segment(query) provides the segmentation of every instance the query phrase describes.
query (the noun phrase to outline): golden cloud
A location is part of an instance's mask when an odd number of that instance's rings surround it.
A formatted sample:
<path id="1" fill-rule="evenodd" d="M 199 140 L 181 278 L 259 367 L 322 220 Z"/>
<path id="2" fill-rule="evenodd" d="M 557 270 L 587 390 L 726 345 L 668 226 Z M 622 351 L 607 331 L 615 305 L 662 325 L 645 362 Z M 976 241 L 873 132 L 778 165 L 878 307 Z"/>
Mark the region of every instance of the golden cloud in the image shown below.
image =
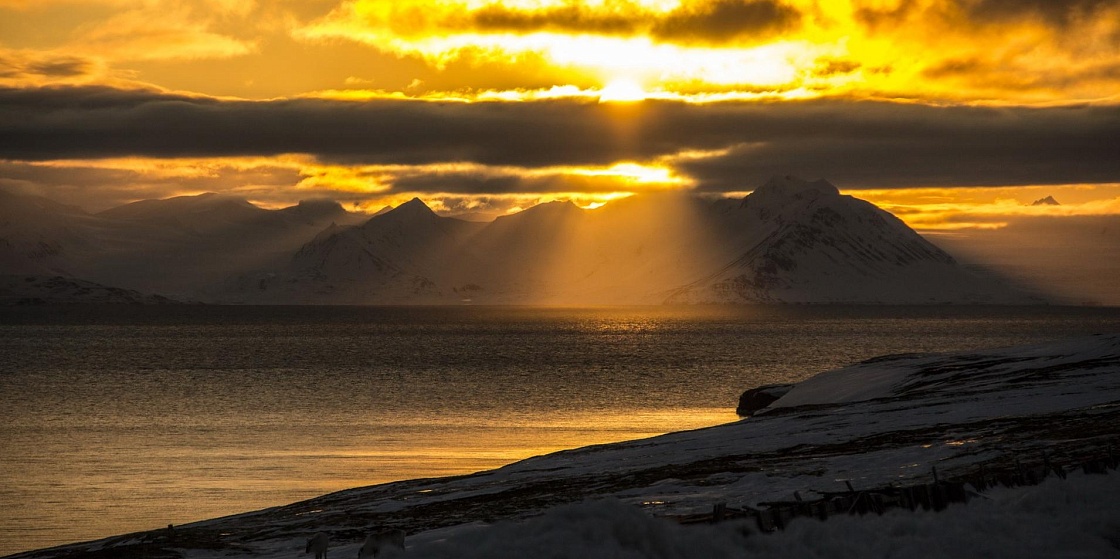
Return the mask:
<path id="1" fill-rule="evenodd" d="M 373 211 L 419 196 L 448 211 L 485 206 L 490 212 L 555 200 L 570 200 L 582 206 L 594 206 L 635 193 L 687 188 L 693 184 L 662 162 L 621 162 L 604 166 L 561 166 L 534 168 L 457 163 L 410 165 L 338 165 L 319 162 L 313 157 L 293 154 L 273 157 L 149 158 L 68 159 L 38 162 L 0 161 L 0 186 L 30 194 L 41 195 L 95 210 L 144 199 L 217 192 L 241 196 L 263 207 L 285 207 L 307 198 L 331 198 L 355 207 Z"/>
<path id="2" fill-rule="evenodd" d="M 1067 9 L 1036 0 L 936 0 L 829 2 L 810 0 L 548 0 L 505 2 L 470 0 L 423 0 L 405 3 L 376 0 L 347 0 L 325 16 L 294 31 L 298 39 L 312 41 L 347 39 L 402 56 L 418 56 L 438 68 L 465 57 L 516 64 L 529 54 L 557 67 L 582 71 L 604 84 L 623 78 L 638 82 L 646 91 L 700 94 L 768 91 L 807 94 L 977 101 L 1040 102 L 1115 98 L 1120 70 L 1120 55 L 1114 39 L 1120 35 L 1120 4 L 1102 0 L 1080 0 Z M 1017 4 L 1023 14 L 1001 6 Z"/>
<path id="3" fill-rule="evenodd" d="M 1015 187 L 882 189 L 846 191 L 845 193 L 871 202 L 896 215 L 910 226 L 920 231 L 948 231 L 966 229 L 998 229 L 1019 218 L 1048 216 L 1053 217 L 1075 217 L 1120 215 L 1120 183 L 1114 184 L 1027 186 Z M 1060 205 L 1034 204 L 1049 196 L 1057 200 Z"/>
<path id="4" fill-rule="evenodd" d="M 236 38 L 211 31 L 209 22 L 196 20 L 189 12 L 183 10 L 171 11 L 134 10 L 118 14 L 89 28 L 69 45 L 70 50 L 88 53 L 114 60 L 135 60 L 202 59 L 225 58 L 244 55 L 254 51 L 256 47 L 254 42 Z"/>

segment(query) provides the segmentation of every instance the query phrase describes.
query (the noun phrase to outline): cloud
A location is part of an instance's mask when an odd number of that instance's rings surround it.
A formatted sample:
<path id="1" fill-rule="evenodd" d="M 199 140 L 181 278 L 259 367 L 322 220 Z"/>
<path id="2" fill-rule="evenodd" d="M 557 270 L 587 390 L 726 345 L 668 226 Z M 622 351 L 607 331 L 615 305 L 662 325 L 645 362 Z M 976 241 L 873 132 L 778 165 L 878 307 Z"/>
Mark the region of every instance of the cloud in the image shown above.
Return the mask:
<path id="1" fill-rule="evenodd" d="M 307 155 L 323 162 L 345 165 L 423 165 L 454 163 L 531 168 L 612 165 L 621 161 L 652 161 L 686 152 L 721 150 L 707 156 L 682 158 L 674 163 L 681 174 L 694 178 L 702 190 L 735 191 L 760 183 L 771 175 L 792 173 L 829 178 L 844 187 L 990 185 L 1114 182 L 1120 171 L 1114 140 L 1120 136 L 1120 105 L 1088 105 L 1041 108 L 937 106 L 908 103 L 832 100 L 773 103 L 734 103 L 692 104 L 659 100 L 623 106 L 565 99 L 512 103 L 465 103 L 388 99 L 354 102 L 308 99 L 268 101 L 237 101 L 100 87 L 0 89 L 0 159 L 37 160 L 139 156 L 154 158 Z M 482 188 L 501 192 L 509 183 L 476 181 Z"/>
<path id="2" fill-rule="evenodd" d="M 1066 27 L 1077 21 L 1096 17 L 1107 11 L 1120 9 L 1120 1 L 1116 0 L 955 0 L 959 7 L 965 11 L 972 19 L 982 21 L 1001 21 L 1014 20 L 1030 17 L 1039 18 L 1049 24 L 1060 27 Z"/>
<path id="3" fill-rule="evenodd" d="M 736 41 L 759 42 L 777 32 L 793 28 L 799 23 L 801 16 L 799 11 L 789 6 L 773 0 L 715 0 L 693 5 L 683 5 L 655 23 L 652 29 L 652 35 L 659 40 L 710 43 L 722 43 Z"/>
<path id="4" fill-rule="evenodd" d="M 1119 30 L 1120 0 L 1075 0 L 1067 3 L 1036 0 L 855 0 L 851 3 L 830 3 L 813 0 L 694 0 L 679 2 L 557 0 L 517 3 L 420 0 L 403 4 L 353 0 L 292 32 L 302 41 L 350 40 L 402 57 L 417 57 L 436 69 L 466 59 L 483 59 L 517 69 L 552 68 L 589 76 L 601 85 L 624 76 L 649 88 L 677 92 L 769 91 L 801 96 L 832 95 L 953 101 L 1051 102 L 1116 99 Z M 530 86 L 536 88 L 576 83 L 569 80 Z"/>
<path id="5" fill-rule="evenodd" d="M 156 10 L 152 9 L 139 9 L 120 13 L 91 26 L 66 47 L 76 51 L 96 54 L 113 60 L 185 60 L 226 58 L 243 55 L 253 52 L 257 46 L 251 41 L 211 31 L 211 23 L 185 9 Z"/>
<path id="6" fill-rule="evenodd" d="M 0 49 L 0 83 L 7 82 L 14 85 L 26 84 L 71 83 L 84 81 L 97 75 L 102 71 L 101 64 L 96 60 L 86 57 L 63 53 L 45 52 L 38 52 L 26 50 Z"/>
<path id="7" fill-rule="evenodd" d="M 946 0 L 931 2 L 920 2 L 916 0 L 902 0 L 892 7 L 873 2 L 868 5 L 857 5 L 854 13 L 857 19 L 870 26 L 897 25 L 920 17 L 928 22 L 934 20 L 964 22 L 979 25 L 1012 23 L 1032 19 L 1057 28 L 1063 28 L 1098 17 L 1120 8 L 1120 1 L 1116 0 Z"/>
<path id="8" fill-rule="evenodd" d="M 259 202 L 283 205 L 297 201 L 307 194 L 298 192 L 296 186 L 301 178 L 299 162 L 287 160 L 209 160 L 201 161 L 125 159 L 121 160 L 28 162 L 18 161 L 0 161 L 0 188 L 15 192 L 43 196 L 92 211 L 98 211 L 133 201 L 212 192 L 223 192 L 249 197 Z M 349 200 L 355 198 L 343 192 L 324 190 L 322 194 L 328 194 L 339 200 Z"/>
<path id="9" fill-rule="evenodd" d="M 488 4 L 470 13 L 460 25 L 486 31 L 508 31 L 526 33 L 545 31 L 590 34 L 621 35 L 635 35 L 645 26 L 643 20 L 648 16 L 636 11 L 640 8 L 634 4 L 624 2 L 608 3 L 596 8 L 577 2 L 535 10 L 513 8 L 499 3 Z"/>
<path id="10" fill-rule="evenodd" d="M 668 42 L 721 44 L 730 42 L 743 43 L 756 43 L 775 32 L 792 27 L 801 19 L 798 10 L 774 0 L 708 0 L 684 2 L 671 11 L 654 11 L 635 2 L 616 1 L 592 5 L 581 2 L 574 2 L 538 9 L 512 8 L 499 3 L 488 4 L 470 13 L 460 24 L 454 16 L 442 25 L 450 27 L 464 26 L 483 31 L 508 31 L 527 33 L 546 31 L 580 34 L 614 35 L 627 37 L 647 34 L 660 41 Z"/>

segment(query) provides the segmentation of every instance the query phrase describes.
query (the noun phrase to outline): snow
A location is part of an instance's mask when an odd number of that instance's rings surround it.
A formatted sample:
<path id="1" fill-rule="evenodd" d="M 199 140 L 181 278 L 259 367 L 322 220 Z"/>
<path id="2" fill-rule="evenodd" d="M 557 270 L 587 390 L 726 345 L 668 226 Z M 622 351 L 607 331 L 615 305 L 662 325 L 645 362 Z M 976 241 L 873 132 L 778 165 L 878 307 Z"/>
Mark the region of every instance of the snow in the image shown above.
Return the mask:
<path id="1" fill-rule="evenodd" d="M 174 542 L 156 532 L 72 546 L 45 554 L 145 545 L 176 547 L 186 558 L 233 557 L 291 557 L 301 550 L 307 537 L 320 531 L 331 534 L 334 556 L 353 555 L 369 531 L 398 528 L 408 532 L 408 557 L 708 557 L 741 556 L 854 557 L 1022 556 L 1115 557 L 1120 539 L 1120 475 L 1074 477 L 1032 488 L 990 491 L 983 498 L 939 514 L 892 512 L 880 518 L 833 518 L 825 523 L 799 519 L 783 534 L 761 535 L 732 522 L 715 526 L 680 527 L 666 519 L 711 511 L 717 502 L 739 509 L 794 499 L 795 493 L 809 499 L 853 485 L 857 490 L 929 484 L 935 467 L 941 479 L 968 479 L 983 463 L 991 473 L 1050 462 L 1072 466 L 1116 448 L 1120 415 L 1120 333 L 1036 345 L 952 354 L 883 357 L 825 373 L 804 382 L 754 417 L 725 425 L 628 442 L 563 451 L 468 476 L 414 480 L 343 491 L 292 505 L 177 527 Z"/>
<path id="2" fill-rule="evenodd" d="M 509 559 L 538 558 L 636 559 L 805 558 L 863 559 L 868 557 L 916 559 L 953 557 L 1018 558 L 1100 558 L 1120 556 L 1120 474 L 1103 475 L 1072 475 L 1067 481 L 1053 478 L 1035 487 L 994 489 L 966 504 L 953 505 L 941 512 L 894 510 L 880 516 L 835 516 L 826 521 L 806 518 L 794 519 L 784 531 L 766 534 L 747 521 L 731 521 L 718 524 L 683 525 L 651 515 L 615 499 L 595 499 L 551 508 L 534 517 L 491 524 L 473 523 L 408 536 L 404 553 L 392 549 L 380 556 L 419 559 Z M 302 550 L 303 539 L 291 539 L 258 550 L 257 558 L 292 557 Z M 333 544 L 328 557 L 353 557 L 361 543 Z M 191 559 L 230 557 L 226 552 L 190 552 Z"/>
<path id="3" fill-rule="evenodd" d="M 1076 476 L 1066 481 L 1053 480 L 1031 488 L 995 490 L 967 505 L 956 505 L 941 513 L 929 512 L 892 511 L 880 517 L 835 517 L 825 522 L 813 519 L 797 519 L 784 531 L 766 535 L 744 522 L 729 522 L 716 525 L 684 526 L 648 515 L 616 500 L 597 500 L 553 508 L 537 518 L 519 522 L 503 522 L 485 529 L 474 529 L 435 540 L 419 537 L 409 544 L 408 557 L 429 559 L 569 558 L 705 558 L 742 557 L 763 558 L 818 557 L 839 558 L 894 557 L 911 559 L 955 557 L 1111 557 L 1120 553 L 1120 475 Z"/>
<path id="4" fill-rule="evenodd" d="M 1096 336 L 1091 338 L 990 350 L 974 354 L 880 357 L 852 366 L 822 373 L 795 386 L 792 390 L 769 406 L 771 410 L 798 406 L 849 403 L 908 395 L 909 391 L 942 389 L 954 391 L 958 396 L 971 390 L 982 390 L 988 386 L 988 381 L 999 385 L 1019 376 L 1029 376 L 1035 371 L 1075 366 L 1081 363 L 1112 360 L 1120 349 L 1115 336 Z M 1113 387 L 1114 379 L 1090 374 L 1091 367 L 1086 370 L 1091 378 Z M 961 371 L 968 373 L 962 379 Z"/>

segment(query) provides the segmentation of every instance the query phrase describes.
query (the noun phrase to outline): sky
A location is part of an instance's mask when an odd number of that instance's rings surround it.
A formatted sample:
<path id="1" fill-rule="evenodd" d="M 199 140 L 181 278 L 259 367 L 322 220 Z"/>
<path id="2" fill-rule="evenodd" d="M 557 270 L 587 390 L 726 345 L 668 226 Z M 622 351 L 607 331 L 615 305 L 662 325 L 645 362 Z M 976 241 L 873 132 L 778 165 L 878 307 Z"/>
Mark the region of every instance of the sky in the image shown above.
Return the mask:
<path id="1" fill-rule="evenodd" d="M 352 209 L 371 212 L 418 196 L 442 214 L 505 213 L 550 200 L 569 199 L 586 208 L 643 191 L 687 190 L 710 196 L 742 196 L 776 174 L 828 179 L 843 191 L 876 202 L 923 231 L 998 228 L 1023 215 L 1094 216 L 1120 214 L 1120 0 L 407 0 L 0 0 L 0 189 L 39 195 L 95 211 L 142 199 L 223 191 L 268 207 L 283 207 L 302 199 L 335 198 Z M 1029 206 L 1050 195 L 1062 206 Z"/>

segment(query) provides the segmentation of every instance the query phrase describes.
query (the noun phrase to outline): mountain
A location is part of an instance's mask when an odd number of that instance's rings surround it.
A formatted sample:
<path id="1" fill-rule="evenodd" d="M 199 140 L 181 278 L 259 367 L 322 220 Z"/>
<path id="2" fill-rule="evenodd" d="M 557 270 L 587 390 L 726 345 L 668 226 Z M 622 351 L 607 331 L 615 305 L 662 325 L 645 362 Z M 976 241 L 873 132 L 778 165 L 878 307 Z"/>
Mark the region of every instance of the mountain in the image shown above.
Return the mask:
<path id="1" fill-rule="evenodd" d="M 269 211 L 258 207 L 241 198 L 213 193 L 206 193 L 193 196 L 181 196 L 164 199 L 139 201 L 103 211 L 97 214 L 105 218 L 123 220 L 142 220 L 171 222 L 178 226 L 191 228 L 196 227 L 209 228 L 246 221 L 263 215 Z"/>
<path id="2" fill-rule="evenodd" d="M 438 216 L 417 198 L 360 226 L 331 228 L 303 247 L 285 265 L 247 277 L 234 299 L 255 302 L 375 304 L 393 303 L 640 304 L 679 303 L 858 303 L 863 304 L 1016 303 L 1037 302 L 995 277 L 966 268 L 890 214 L 865 201 L 843 195 L 826 180 L 810 182 L 787 176 L 774 178 L 740 201 L 707 201 L 680 193 L 633 197 L 588 211 L 567 202 L 551 202 L 483 224 Z"/>
<path id="3" fill-rule="evenodd" d="M 842 195 L 828 181 L 775 177 L 741 200 L 709 200 L 679 192 L 635 196 L 588 211 L 568 202 L 545 203 L 483 223 L 437 215 L 418 198 L 369 218 L 349 213 L 334 201 L 314 200 L 279 210 L 262 209 L 241 198 L 212 194 L 137 202 L 92 215 L 42 199 L 5 195 L 0 200 L 0 258 L 14 274 L 60 275 L 183 300 L 271 304 L 460 304 L 841 303 L 904 304 L 1039 302 L 993 276 L 962 265 L 890 214 L 865 201 Z"/>
<path id="4" fill-rule="evenodd" d="M 77 207 L 65 205 L 41 197 L 14 194 L 0 190 L 0 268 L 7 274 L 18 274 L 52 276 L 59 275 L 68 276 L 81 270 L 81 263 L 90 255 L 100 252 L 99 234 L 100 219 Z"/>
<path id="5" fill-rule="evenodd" d="M 994 278 L 979 275 L 959 265 L 952 257 L 917 234 L 896 217 L 867 202 L 840 194 L 837 188 L 823 180 L 809 182 L 788 176 L 774 178 L 746 197 L 736 211 L 739 256 L 720 269 L 671 293 L 668 302 L 882 303 L 887 304 L 964 303 L 1010 303 L 1026 301 L 1021 294 Z"/>
<path id="6" fill-rule="evenodd" d="M 306 201 L 287 209 L 269 210 L 256 206 L 241 198 L 212 194 L 136 202 L 94 214 L 41 198 L 0 192 L 0 259 L 5 273 L 52 277 L 61 276 L 148 293 L 157 293 L 185 300 L 215 300 L 215 296 L 228 290 L 229 277 L 289 260 L 293 253 L 333 223 L 354 224 L 361 217 L 344 211 L 336 202 Z"/>
<path id="7" fill-rule="evenodd" d="M 73 304 L 170 304 L 178 302 L 162 296 L 142 293 L 137 291 L 107 286 L 83 280 L 58 276 L 34 276 L 0 275 L 0 306 L 12 305 Z"/>
<path id="8" fill-rule="evenodd" d="M 440 302 L 451 288 L 443 272 L 445 264 L 462 259 L 455 252 L 469 234 L 477 230 L 481 225 L 436 215 L 420 199 L 414 199 L 392 210 L 376 215 L 361 225 L 349 226 L 332 225 L 302 247 L 277 271 L 265 270 L 242 277 L 233 296 L 235 300 L 270 303 L 290 302 L 305 303 L 361 304 L 374 300 L 382 302 Z"/>
<path id="9" fill-rule="evenodd" d="M 1034 201 L 1030 206 L 1044 206 L 1048 205 L 1057 206 L 1061 204 L 1051 196 L 1048 195 L 1044 198 Z"/>

